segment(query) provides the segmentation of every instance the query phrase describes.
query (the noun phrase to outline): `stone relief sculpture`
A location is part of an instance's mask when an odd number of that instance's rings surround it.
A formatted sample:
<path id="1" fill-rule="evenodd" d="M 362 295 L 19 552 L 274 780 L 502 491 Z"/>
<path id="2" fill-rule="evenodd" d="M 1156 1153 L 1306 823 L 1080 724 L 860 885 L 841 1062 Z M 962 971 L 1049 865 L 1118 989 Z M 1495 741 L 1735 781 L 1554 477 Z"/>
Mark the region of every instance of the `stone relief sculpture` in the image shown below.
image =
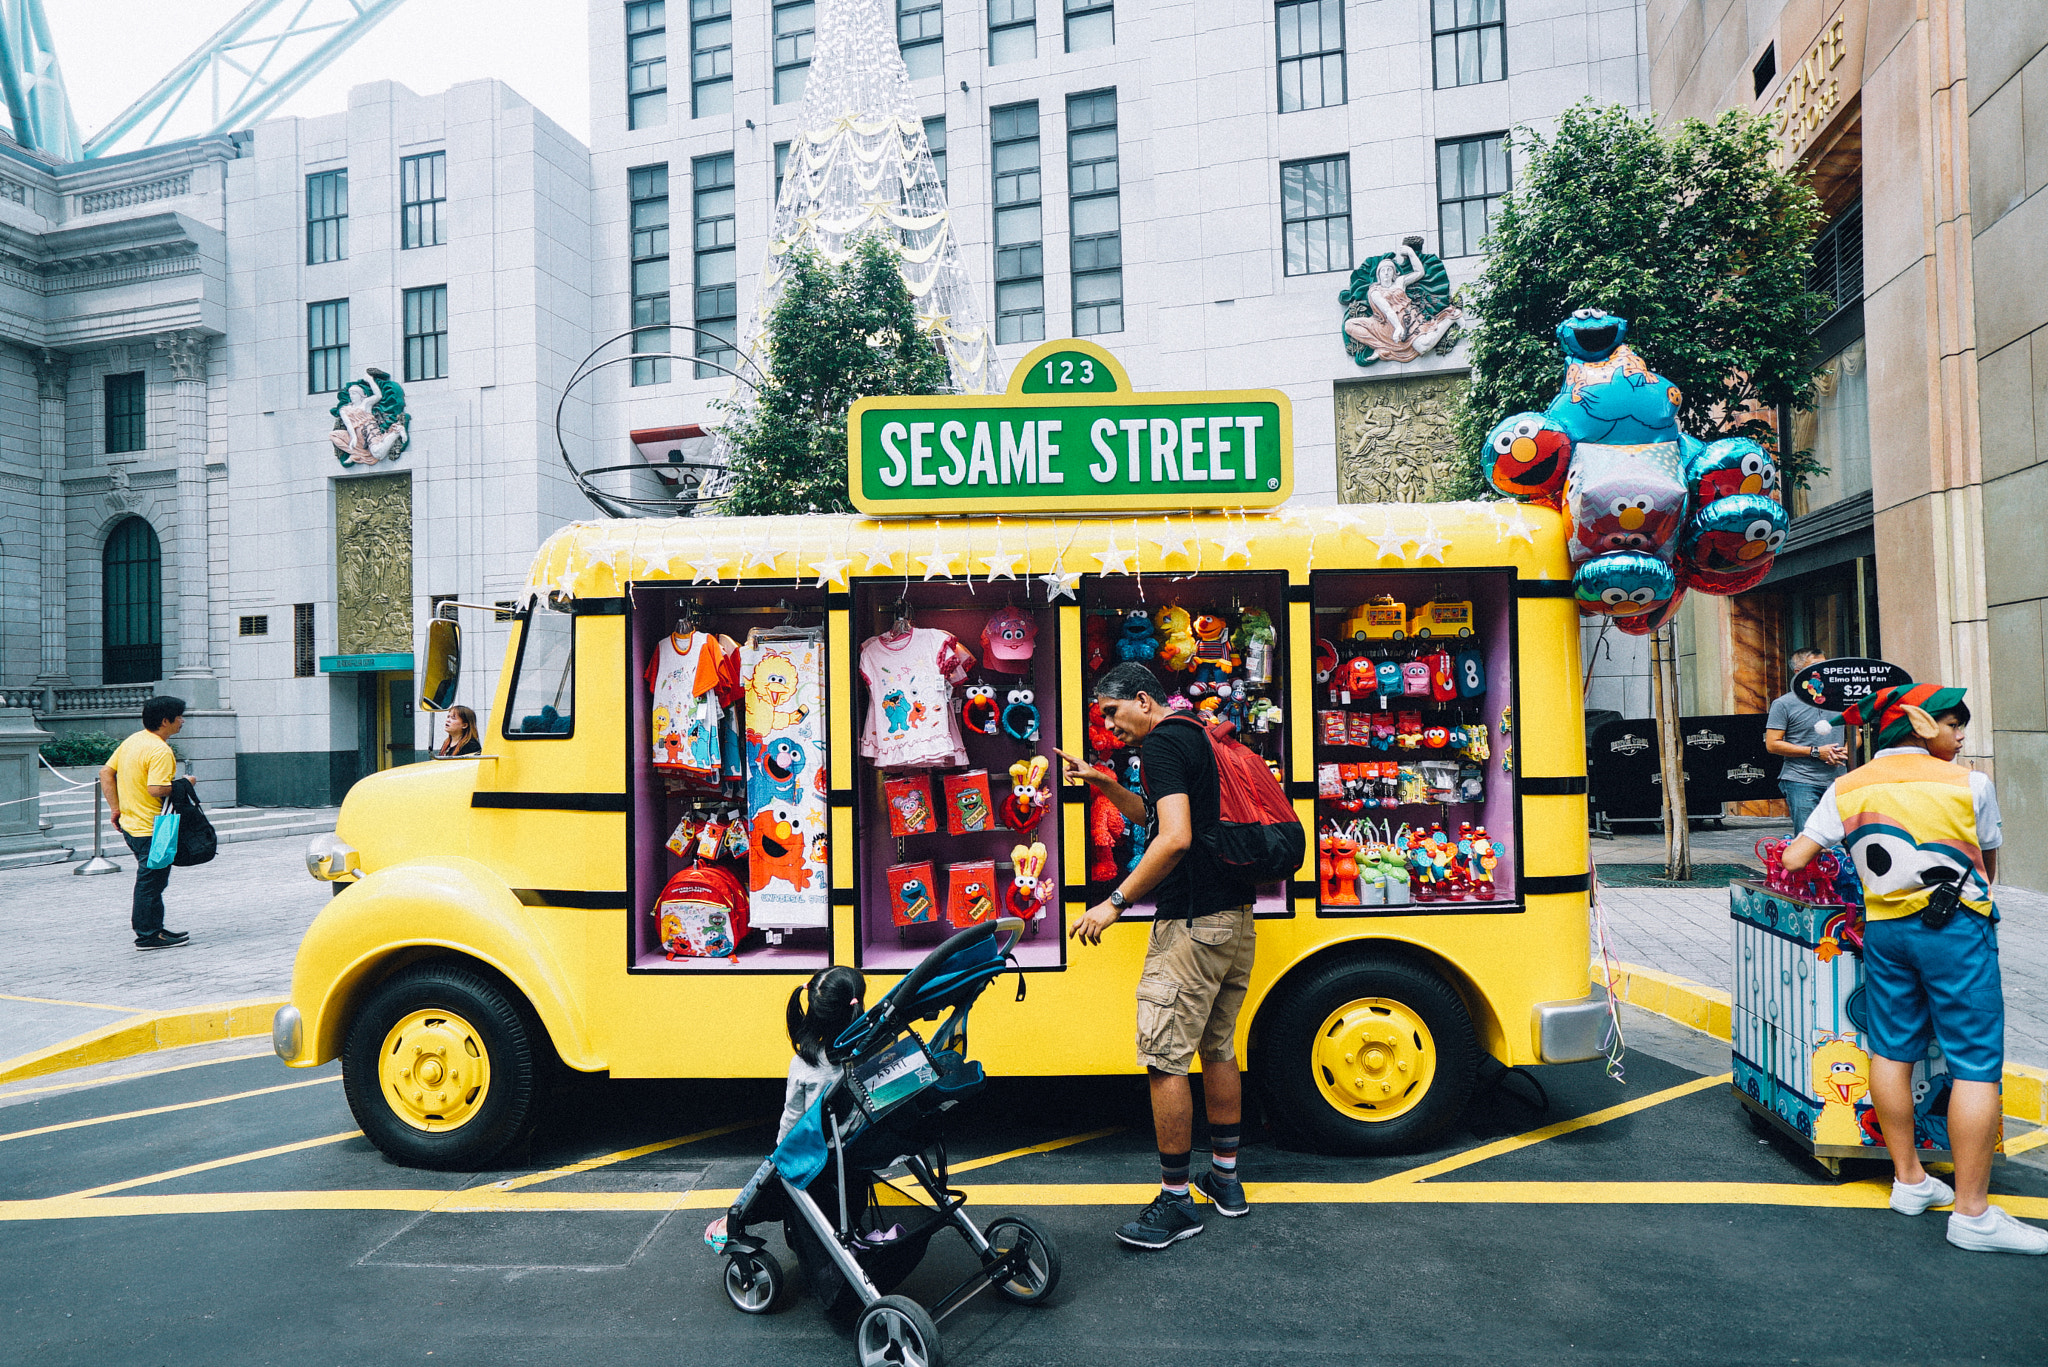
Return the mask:
<path id="1" fill-rule="evenodd" d="M 1360 367 L 1381 361 L 1410 362 L 1432 352 L 1447 354 L 1463 334 L 1457 326 L 1465 313 L 1452 303 L 1450 282 L 1440 257 L 1422 252 L 1423 238 L 1411 235 L 1392 251 L 1368 259 L 1354 270 L 1348 287 L 1337 296 L 1346 309 L 1343 330 L 1346 348 Z"/>
<path id="2" fill-rule="evenodd" d="M 409 445 L 409 421 L 402 388 L 383 370 L 371 366 L 365 370 L 369 380 L 353 379 L 344 384 L 337 396 L 337 404 L 329 411 L 336 421 L 329 435 L 339 461 L 344 467 L 373 465 L 382 461 L 396 461 Z"/>
<path id="3" fill-rule="evenodd" d="M 1340 384 L 1334 389 L 1339 499 L 1344 502 L 1426 502 L 1446 499 L 1456 480 L 1456 457 L 1452 421 L 1459 394 L 1466 381 L 1459 376 L 1422 376 L 1411 378 Z"/>
<path id="4" fill-rule="evenodd" d="M 409 474 L 336 481 L 337 644 L 341 654 L 401 653 L 413 650 L 412 597 L 412 500 Z"/>

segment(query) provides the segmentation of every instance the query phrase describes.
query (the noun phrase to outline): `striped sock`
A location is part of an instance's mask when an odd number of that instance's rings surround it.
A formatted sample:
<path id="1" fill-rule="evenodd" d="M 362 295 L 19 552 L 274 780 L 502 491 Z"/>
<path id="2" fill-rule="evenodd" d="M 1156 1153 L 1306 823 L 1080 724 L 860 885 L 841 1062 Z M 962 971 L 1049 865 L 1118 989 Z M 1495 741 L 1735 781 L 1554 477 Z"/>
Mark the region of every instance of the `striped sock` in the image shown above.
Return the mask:
<path id="1" fill-rule="evenodd" d="M 1190 1151 L 1183 1151 L 1177 1154 L 1159 1153 L 1162 1188 L 1177 1197 L 1186 1198 L 1189 1191 Z"/>
<path id="2" fill-rule="evenodd" d="M 1234 1175 L 1237 1167 L 1237 1155 L 1240 1143 L 1240 1127 L 1237 1123 L 1224 1128 L 1211 1123 L 1210 1135 L 1213 1169 L 1221 1173 Z"/>

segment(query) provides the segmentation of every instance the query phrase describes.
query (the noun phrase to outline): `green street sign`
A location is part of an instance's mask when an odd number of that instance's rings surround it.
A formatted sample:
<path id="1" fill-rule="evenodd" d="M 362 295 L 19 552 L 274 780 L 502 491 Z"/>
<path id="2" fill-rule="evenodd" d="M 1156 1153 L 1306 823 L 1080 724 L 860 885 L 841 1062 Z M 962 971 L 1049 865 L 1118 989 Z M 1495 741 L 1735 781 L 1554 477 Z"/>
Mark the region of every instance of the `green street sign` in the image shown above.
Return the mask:
<path id="1" fill-rule="evenodd" d="M 1133 394 L 1115 358 L 1091 342 L 1064 340 L 1045 344 L 1020 364 L 1003 396 L 903 396 L 860 400 L 848 414 L 849 478 L 852 503 L 870 516 L 955 512 L 1071 512 L 1275 506 L 1290 496 L 1292 484 L 1291 407 L 1286 395 L 1274 390 Z"/>

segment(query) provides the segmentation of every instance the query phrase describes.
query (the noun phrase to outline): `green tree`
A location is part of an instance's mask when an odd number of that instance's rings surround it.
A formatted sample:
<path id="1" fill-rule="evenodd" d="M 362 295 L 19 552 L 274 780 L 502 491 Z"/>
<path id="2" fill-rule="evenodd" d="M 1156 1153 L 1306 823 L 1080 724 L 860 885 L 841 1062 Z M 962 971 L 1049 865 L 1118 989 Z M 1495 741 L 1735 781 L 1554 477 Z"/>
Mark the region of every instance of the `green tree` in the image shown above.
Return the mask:
<path id="1" fill-rule="evenodd" d="M 1742 434 L 1773 444 L 1773 428 L 1755 409 L 1812 408 L 1811 335 L 1832 304 L 1807 286 L 1812 244 L 1823 218 L 1818 198 L 1801 179 L 1770 166 L 1773 139 L 1766 118 L 1732 110 L 1709 122 L 1686 118 L 1667 132 L 1617 106 L 1597 107 L 1584 100 L 1565 111 L 1551 139 L 1521 129 L 1516 143 L 1523 166 L 1520 187 L 1501 201 L 1487 245 L 1488 261 L 1464 296 L 1478 320 L 1469 344 L 1472 375 L 1457 416 L 1457 440 L 1473 493 L 1486 489 L 1482 445 L 1492 426 L 1512 412 L 1544 410 L 1558 389 L 1564 365 L 1553 328 L 1576 308 L 1599 307 L 1629 319 L 1628 344 L 1683 393 L 1680 427 L 1705 440 Z M 1797 485 L 1820 470 L 1809 452 L 1779 452 L 1781 469 Z"/>
<path id="2" fill-rule="evenodd" d="M 849 258 L 836 266 L 810 250 L 794 252 L 784 261 L 789 276 L 765 328 L 767 374 L 757 393 L 727 406 L 733 415 L 724 429 L 734 486 L 722 509 L 731 515 L 849 512 L 846 417 L 852 403 L 865 396 L 942 393 L 950 389 L 950 367 L 942 350 L 917 329 L 913 303 L 900 273 L 896 246 L 878 233 L 861 238 Z"/>

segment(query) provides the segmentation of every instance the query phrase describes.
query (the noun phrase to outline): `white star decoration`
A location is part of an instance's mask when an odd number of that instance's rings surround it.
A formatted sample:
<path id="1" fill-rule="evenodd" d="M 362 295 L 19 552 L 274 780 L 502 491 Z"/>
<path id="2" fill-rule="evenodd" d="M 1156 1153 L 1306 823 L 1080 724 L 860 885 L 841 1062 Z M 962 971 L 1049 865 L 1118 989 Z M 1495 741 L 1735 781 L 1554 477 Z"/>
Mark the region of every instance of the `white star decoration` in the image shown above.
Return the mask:
<path id="1" fill-rule="evenodd" d="M 1226 530 L 1222 538 L 1212 539 L 1211 544 L 1216 545 L 1222 553 L 1221 564 L 1227 565 L 1234 556 L 1243 556 L 1248 563 L 1252 559 L 1251 540 L 1241 528 L 1234 532 Z"/>
<path id="2" fill-rule="evenodd" d="M 1189 548 L 1189 537 L 1179 534 L 1170 520 L 1162 519 L 1160 535 L 1146 539 L 1159 548 L 1161 564 L 1170 556 L 1178 555 L 1184 558 L 1192 559 L 1192 553 Z"/>
<path id="3" fill-rule="evenodd" d="M 878 564 L 885 570 L 893 570 L 896 559 L 903 554 L 903 550 L 886 547 L 883 535 L 878 532 L 866 550 L 862 552 L 866 560 L 865 570 L 872 573 Z"/>
<path id="4" fill-rule="evenodd" d="M 1105 549 L 1090 555 L 1098 561 L 1103 575 L 1129 575 L 1128 561 L 1132 557 L 1120 548 L 1113 532 Z"/>
<path id="5" fill-rule="evenodd" d="M 784 552 L 773 547 L 772 542 L 766 539 L 764 533 L 764 539 L 746 549 L 740 569 L 742 573 L 759 566 L 773 573 L 781 556 Z"/>
<path id="6" fill-rule="evenodd" d="M 931 554 L 915 558 L 924 568 L 923 580 L 929 581 L 935 578 L 950 579 L 953 573 L 953 562 L 956 557 L 954 553 L 944 552 L 935 547 Z"/>
<path id="7" fill-rule="evenodd" d="M 1048 602 L 1054 602 L 1063 596 L 1079 601 L 1076 590 L 1081 576 L 1079 572 L 1064 571 L 1063 564 L 1056 564 L 1051 571 L 1038 577 L 1040 581 L 1045 584 L 1048 592 Z"/>
<path id="8" fill-rule="evenodd" d="M 1533 537 L 1537 526 L 1527 520 L 1523 506 L 1518 503 L 1513 506 L 1513 514 L 1511 518 L 1501 518 L 1496 514 L 1497 529 L 1496 534 L 1497 541 L 1512 537 L 1518 538 L 1533 546 Z"/>
<path id="9" fill-rule="evenodd" d="M 1396 532 L 1391 523 L 1391 513 L 1384 520 L 1380 535 L 1367 537 L 1375 547 L 1376 559 L 1382 559 L 1390 555 L 1398 559 L 1407 559 L 1406 553 L 1401 549 L 1411 538 L 1405 534 Z"/>
<path id="10" fill-rule="evenodd" d="M 681 551 L 669 550 L 659 555 L 652 555 L 642 552 L 643 573 L 650 576 L 658 575 L 664 578 L 675 577 L 674 563 L 681 554 Z"/>
<path id="11" fill-rule="evenodd" d="M 1015 570 L 1016 562 L 1021 558 L 1017 554 L 1007 552 L 1000 544 L 993 554 L 979 558 L 987 572 L 987 578 L 991 581 L 999 579 L 1015 580 L 1017 576 Z"/>
<path id="12" fill-rule="evenodd" d="M 698 562 L 690 567 L 693 573 L 692 584 L 708 582 L 715 583 L 720 582 L 720 569 L 726 562 L 727 557 L 722 554 L 716 554 L 711 558 Z"/>
<path id="13" fill-rule="evenodd" d="M 586 550 L 584 569 L 589 570 L 601 565 L 612 570 L 617 576 L 620 548 L 608 542 L 601 542 L 593 549 Z"/>
<path id="14" fill-rule="evenodd" d="M 1426 520 L 1424 535 L 1416 539 L 1416 556 L 1417 560 L 1434 559 L 1440 564 L 1445 563 L 1443 552 L 1452 544 L 1449 540 L 1439 536 L 1432 517 Z"/>
<path id="15" fill-rule="evenodd" d="M 813 563 L 808 567 L 819 575 L 815 587 L 838 586 L 842 589 L 846 587 L 846 572 L 851 563 L 849 559 L 822 559 Z"/>

